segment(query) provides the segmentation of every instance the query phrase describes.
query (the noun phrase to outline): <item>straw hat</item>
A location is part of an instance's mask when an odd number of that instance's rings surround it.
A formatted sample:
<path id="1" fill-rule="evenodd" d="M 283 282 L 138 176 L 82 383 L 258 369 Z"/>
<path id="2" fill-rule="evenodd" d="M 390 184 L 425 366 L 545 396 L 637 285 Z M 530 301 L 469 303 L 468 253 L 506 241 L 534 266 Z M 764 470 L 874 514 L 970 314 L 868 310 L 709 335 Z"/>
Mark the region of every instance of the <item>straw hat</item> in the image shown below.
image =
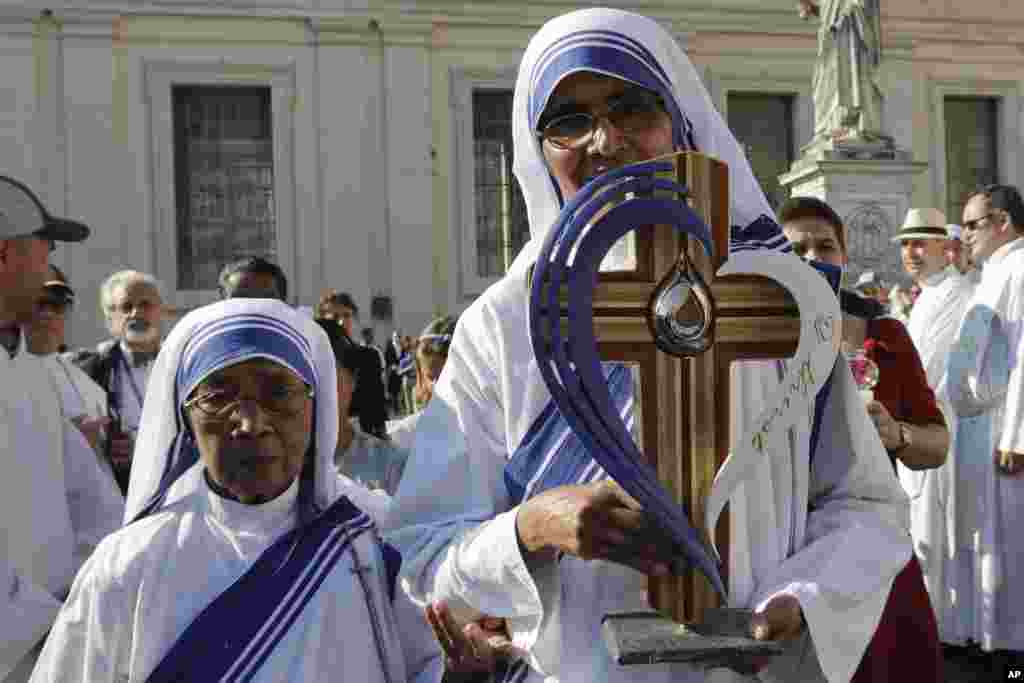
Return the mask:
<path id="1" fill-rule="evenodd" d="M 934 208 L 912 208 L 908 210 L 906 218 L 901 228 L 892 239 L 893 242 L 900 242 L 908 240 L 925 239 L 948 239 L 948 233 L 946 227 L 946 218 L 944 213 Z"/>

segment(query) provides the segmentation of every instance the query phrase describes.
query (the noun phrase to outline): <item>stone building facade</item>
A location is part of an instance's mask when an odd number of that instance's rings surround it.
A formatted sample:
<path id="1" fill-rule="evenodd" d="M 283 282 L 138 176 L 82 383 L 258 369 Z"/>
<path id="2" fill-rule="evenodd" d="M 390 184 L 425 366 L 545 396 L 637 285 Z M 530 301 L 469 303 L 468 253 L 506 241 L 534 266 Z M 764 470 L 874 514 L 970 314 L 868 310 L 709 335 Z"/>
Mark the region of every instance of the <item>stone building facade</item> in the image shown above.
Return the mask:
<path id="1" fill-rule="evenodd" d="M 311 0 L 94 0 L 59 3 L 0 2 L 0 171 L 29 181 L 55 213 L 81 218 L 94 228 L 94 236 L 82 246 L 60 247 L 54 261 L 69 273 L 81 301 L 70 325 L 72 344 L 91 344 L 104 335 L 95 301 L 104 275 L 125 266 L 153 272 L 166 284 L 171 317 L 216 298 L 211 276 L 224 258 L 237 254 L 265 254 L 281 262 L 292 283 L 292 302 L 309 306 L 326 287 L 351 291 L 380 338 L 395 326 L 414 333 L 436 314 L 461 310 L 499 275 L 525 237 L 525 218 L 510 174 L 511 138 L 507 131 L 508 103 L 522 49 L 539 24 L 573 6 L 549 1 L 502 2 Z M 911 203 L 959 211 L 967 187 L 988 179 L 1020 183 L 1024 57 L 1018 41 L 1024 27 L 1024 4 L 997 0 L 883 0 L 885 120 L 889 134 L 928 168 L 915 177 Z M 816 25 L 800 20 L 791 0 L 627 1 L 616 3 L 662 20 L 686 48 L 749 153 L 770 197 L 783 198 L 777 180 L 812 134 L 811 77 L 816 47 Z M 872 221 L 870 196 L 849 220 L 866 232 L 855 240 L 859 258 L 897 276 L 896 253 L 886 235 L 897 227 Z"/>

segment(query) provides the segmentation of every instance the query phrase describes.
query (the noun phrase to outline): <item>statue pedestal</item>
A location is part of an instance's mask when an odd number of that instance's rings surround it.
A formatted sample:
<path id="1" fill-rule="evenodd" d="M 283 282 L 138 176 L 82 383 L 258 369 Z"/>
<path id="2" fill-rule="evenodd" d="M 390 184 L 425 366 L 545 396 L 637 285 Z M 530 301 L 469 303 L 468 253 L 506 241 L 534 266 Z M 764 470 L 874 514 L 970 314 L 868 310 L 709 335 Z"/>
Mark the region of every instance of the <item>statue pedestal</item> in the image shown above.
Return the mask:
<path id="1" fill-rule="evenodd" d="M 790 196 L 812 196 L 827 202 L 842 218 L 846 227 L 849 262 L 849 280 L 852 284 L 863 271 L 873 271 L 889 284 L 910 283 L 901 266 L 899 246 L 890 241 L 902 223 L 911 203 L 914 177 L 926 169 L 928 164 L 910 161 L 910 152 L 895 147 L 887 137 L 874 140 L 840 141 L 815 140 L 803 149 L 803 155 L 779 181 L 790 190 Z"/>

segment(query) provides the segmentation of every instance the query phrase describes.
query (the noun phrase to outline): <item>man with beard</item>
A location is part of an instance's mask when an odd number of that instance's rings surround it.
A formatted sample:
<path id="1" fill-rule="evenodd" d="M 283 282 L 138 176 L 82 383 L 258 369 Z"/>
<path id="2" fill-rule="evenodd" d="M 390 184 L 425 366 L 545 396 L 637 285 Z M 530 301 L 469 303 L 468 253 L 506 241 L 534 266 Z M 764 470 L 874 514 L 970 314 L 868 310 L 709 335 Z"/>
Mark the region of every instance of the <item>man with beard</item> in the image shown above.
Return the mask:
<path id="1" fill-rule="evenodd" d="M 138 431 L 150 370 L 159 348 L 161 339 L 162 300 L 159 282 L 151 275 L 131 269 L 112 273 L 101 286 L 100 301 L 112 339 L 100 343 L 94 351 L 79 352 L 73 356 L 74 362 L 105 390 L 107 397 L 108 414 L 111 419 L 105 453 L 113 468 L 122 493 L 127 492 L 135 435 Z"/>
<path id="2" fill-rule="evenodd" d="M 555 409 L 531 348 L 527 315 L 528 273 L 563 206 L 595 175 L 678 150 L 695 149 L 728 163 L 731 221 L 740 242 L 758 238 L 763 249 L 790 249 L 748 164 L 685 53 L 665 29 L 647 17 L 612 9 L 587 9 L 555 17 L 540 29 L 525 51 L 516 84 L 512 118 L 515 169 L 529 213 L 531 238 L 507 273 L 462 313 L 452 338 L 447 364 L 419 421 L 413 449 L 394 502 L 396 532 L 390 537 L 401 546 L 405 587 L 426 604 L 451 662 L 464 666 L 482 650 L 467 651 L 461 640 L 482 641 L 477 630 L 504 624 L 506 639 L 523 657 L 511 675 L 518 682 L 696 683 L 710 679 L 700 668 L 676 662 L 621 668 L 603 647 L 600 631 L 603 614 L 647 608 L 644 575 L 667 576 L 674 566 L 672 545 L 654 519 L 600 468 Z M 799 425 L 790 447 L 771 452 L 757 486 L 744 487 L 741 512 L 731 503 L 730 524 L 757 543 L 733 542 L 729 580 L 732 605 L 755 609 L 751 635 L 783 642 L 786 649 L 761 672 L 761 680 L 849 680 L 870 640 L 894 577 L 910 559 L 906 497 L 892 473 L 881 443 L 853 436 L 867 418 L 848 371 L 838 365 L 821 412 L 821 438 L 811 467 L 811 420 Z M 744 364 L 734 372 L 737 416 L 758 415 L 780 382 L 777 363 Z M 768 518 L 781 521 L 762 536 L 757 525 Z M 730 679 L 730 672 L 718 670 L 715 680 Z"/>

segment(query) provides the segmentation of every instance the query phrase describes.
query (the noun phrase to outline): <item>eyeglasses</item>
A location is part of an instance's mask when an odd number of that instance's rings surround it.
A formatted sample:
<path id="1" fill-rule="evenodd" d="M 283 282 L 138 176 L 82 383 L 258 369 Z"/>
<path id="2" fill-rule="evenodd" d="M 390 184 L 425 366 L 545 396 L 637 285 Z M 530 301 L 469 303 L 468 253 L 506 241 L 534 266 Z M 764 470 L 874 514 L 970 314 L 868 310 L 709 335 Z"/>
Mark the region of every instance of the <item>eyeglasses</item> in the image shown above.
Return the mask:
<path id="1" fill-rule="evenodd" d="M 993 212 L 989 212 L 988 214 L 972 220 L 962 222 L 962 229 L 965 231 L 973 231 L 981 229 L 980 224 L 981 222 L 991 218 L 996 214 Z"/>
<path id="2" fill-rule="evenodd" d="M 627 134 L 644 132 L 654 127 L 666 111 L 663 99 L 652 91 L 638 87 L 634 87 L 615 97 L 608 99 L 606 112 L 602 115 L 597 115 L 587 112 L 575 112 L 554 116 L 545 122 L 542 116 L 537 134 L 540 139 L 559 149 L 577 149 L 589 144 L 601 118 L 605 119 L 617 128 Z"/>
<path id="3" fill-rule="evenodd" d="M 277 385 L 261 389 L 258 396 L 251 399 L 258 403 L 264 412 L 273 417 L 293 417 L 301 411 L 306 398 L 314 398 L 314 390 L 304 383 L 301 387 Z M 243 399 L 239 388 L 232 388 L 218 388 L 191 398 L 184 403 L 183 407 L 187 409 L 195 407 L 209 419 L 226 420 L 240 404 Z"/>

